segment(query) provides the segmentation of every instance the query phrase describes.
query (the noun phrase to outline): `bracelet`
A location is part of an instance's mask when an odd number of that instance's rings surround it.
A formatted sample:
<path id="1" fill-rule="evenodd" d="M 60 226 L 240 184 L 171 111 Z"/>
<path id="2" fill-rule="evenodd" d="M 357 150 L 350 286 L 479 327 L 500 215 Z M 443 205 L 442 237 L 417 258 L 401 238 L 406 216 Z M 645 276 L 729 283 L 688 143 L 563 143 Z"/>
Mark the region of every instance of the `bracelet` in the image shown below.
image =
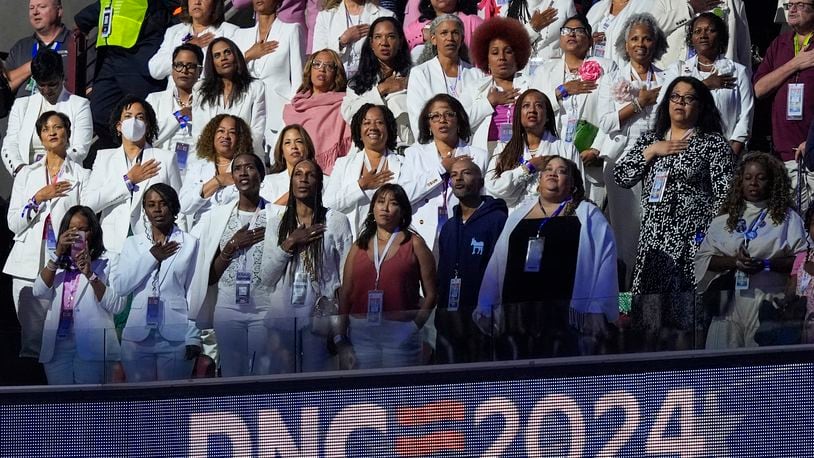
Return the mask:
<path id="1" fill-rule="evenodd" d="M 49 259 L 49 260 L 46 264 L 45 268 L 52 272 L 56 272 L 58 268 L 57 264 L 53 261 Z"/>
<path id="2" fill-rule="evenodd" d="M 226 255 L 225 251 L 221 251 L 219 255 L 220 258 L 224 261 L 228 263 L 229 263 L 232 261 L 233 253 L 230 255 Z"/>
<path id="3" fill-rule="evenodd" d="M 132 183 L 132 182 L 127 174 L 124 174 L 123 177 L 124 182 L 127 187 L 129 192 L 133 193 L 136 189 L 136 185 Z"/>
<path id="4" fill-rule="evenodd" d="M 762 262 L 763 266 L 763 270 L 767 272 L 771 270 L 771 264 L 769 259 L 764 259 Z"/>
<path id="5" fill-rule="evenodd" d="M 219 188 L 223 188 L 224 186 L 219 178 L 217 174 L 214 177 L 215 180 L 219 187 Z"/>
<path id="6" fill-rule="evenodd" d="M 638 98 L 634 97 L 632 100 L 632 103 L 634 107 L 634 113 L 640 113 L 643 109 L 642 105 L 639 103 Z"/>
<path id="7" fill-rule="evenodd" d="M 564 85 L 563 83 L 555 88 L 563 100 L 569 97 L 569 94 L 567 90 Z"/>
<path id="8" fill-rule="evenodd" d="M 32 213 L 33 212 L 35 213 L 39 211 L 39 205 L 36 200 L 35 197 L 31 197 L 23 209 L 21 215 L 22 218 L 27 219 L 31 219 Z"/>

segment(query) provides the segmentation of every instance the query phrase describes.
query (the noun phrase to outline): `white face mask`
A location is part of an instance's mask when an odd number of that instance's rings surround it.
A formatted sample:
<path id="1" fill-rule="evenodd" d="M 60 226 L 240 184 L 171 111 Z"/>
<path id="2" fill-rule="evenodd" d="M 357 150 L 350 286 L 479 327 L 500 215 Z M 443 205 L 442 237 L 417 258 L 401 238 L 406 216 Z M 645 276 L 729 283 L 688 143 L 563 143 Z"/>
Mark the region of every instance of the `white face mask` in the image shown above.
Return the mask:
<path id="1" fill-rule="evenodd" d="M 143 121 L 136 118 L 128 118 L 121 122 L 121 133 L 124 138 L 132 142 L 137 142 L 144 138 L 146 131 L 146 125 Z"/>

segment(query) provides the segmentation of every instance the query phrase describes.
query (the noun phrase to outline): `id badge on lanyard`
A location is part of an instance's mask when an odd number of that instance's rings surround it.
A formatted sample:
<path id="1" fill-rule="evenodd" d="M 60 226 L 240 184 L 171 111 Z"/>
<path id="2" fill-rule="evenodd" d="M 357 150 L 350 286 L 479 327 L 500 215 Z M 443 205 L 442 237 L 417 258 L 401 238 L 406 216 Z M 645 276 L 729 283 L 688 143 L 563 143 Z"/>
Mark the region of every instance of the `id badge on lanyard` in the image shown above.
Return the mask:
<path id="1" fill-rule="evenodd" d="M 498 124 L 499 141 L 503 143 L 507 143 L 511 140 L 512 136 L 512 126 L 511 122 L 502 123 Z"/>
<path id="2" fill-rule="evenodd" d="M 545 237 L 539 236 L 537 237 L 530 237 L 528 243 L 524 269 L 525 272 L 539 272 L 544 251 L 545 241 Z"/>
<path id="3" fill-rule="evenodd" d="M 370 290 L 368 293 L 367 316 L 367 322 L 373 324 L 380 324 L 381 322 L 383 305 L 383 291 L 379 290 Z"/>
<path id="4" fill-rule="evenodd" d="M 189 149 L 190 149 L 190 145 L 182 142 L 178 142 L 175 146 L 175 150 L 177 163 L 180 170 L 185 170 L 187 165 Z"/>
<path id="5" fill-rule="evenodd" d="M 73 309 L 69 310 L 61 310 L 59 323 L 57 331 L 57 338 L 63 339 L 69 337 L 71 330 L 73 326 Z"/>
<path id="6" fill-rule="evenodd" d="M 790 83 L 787 98 L 787 110 L 786 114 L 787 120 L 803 120 L 804 83 Z"/>
<path id="7" fill-rule="evenodd" d="M 305 305 L 306 296 L 307 294 L 308 276 L 307 272 L 297 271 L 295 277 L 292 289 L 292 304 L 296 307 L 301 307 Z"/>
<path id="8" fill-rule="evenodd" d="M 669 171 L 657 171 L 655 175 L 652 188 L 651 188 L 648 200 L 649 203 L 657 203 L 662 202 L 669 174 Z"/>
<path id="9" fill-rule="evenodd" d="M 49 214 L 45 222 L 45 233 L 46 247 L 49 252 L 54 252 L 57 247 L 57 241 L 56 237 L 51 220 L 51 216 Z"/>
<path id="10" fill-rule="evenodd" d="M 251 272 L 239 271 L 235 275 L 235 300 L 237 305 L 247 305 L 250 303 L 251 285 Z"/>
<path id="11" fill-rule="evenodd" d="M 743 271 L 737 270 L 735 273 L 735 290 L 745 290 L 749 289 L 749 275 Z"/>
<path id="12" fill-rule="evenodd" d="M 577 119 L 569 115 L 568 123 L 567 124 L 566 133 L 564 141 L 569 143 L 573 142 L 576 128 L 577 124 Z"/>
<path id="13" fill-rule="evenodd" d="M 459 310 L 459 305 L 461 285 L 461 280 L 457 275 L 449 281 L 450 283 L 447 310 L 451 312 L 455 312 Z"/>
<path id="14" fill-rule="evenodd" d="M 148 297 L 147 303 L 146 324 L 149 328 L 154 328 L 158 326 L 160 317 L 160 297 L 156 295 Z"/>

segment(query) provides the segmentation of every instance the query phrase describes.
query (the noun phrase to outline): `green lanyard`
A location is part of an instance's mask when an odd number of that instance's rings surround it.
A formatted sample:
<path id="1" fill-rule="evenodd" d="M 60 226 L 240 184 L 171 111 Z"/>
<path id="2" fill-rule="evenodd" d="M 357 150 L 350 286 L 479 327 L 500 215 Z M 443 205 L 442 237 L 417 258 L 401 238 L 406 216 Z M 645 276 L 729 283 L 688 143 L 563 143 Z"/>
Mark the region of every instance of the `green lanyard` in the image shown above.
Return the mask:
<path id="1" fill-rule="evenodd" d="M 798 36 L 796 33 L 794 36 L 794 52 L 795 56 L 799 54 L 800 51 L 806 48 L 811 40 L 813 33 L 809 33 L 801 43 L 798 40 Z"/>

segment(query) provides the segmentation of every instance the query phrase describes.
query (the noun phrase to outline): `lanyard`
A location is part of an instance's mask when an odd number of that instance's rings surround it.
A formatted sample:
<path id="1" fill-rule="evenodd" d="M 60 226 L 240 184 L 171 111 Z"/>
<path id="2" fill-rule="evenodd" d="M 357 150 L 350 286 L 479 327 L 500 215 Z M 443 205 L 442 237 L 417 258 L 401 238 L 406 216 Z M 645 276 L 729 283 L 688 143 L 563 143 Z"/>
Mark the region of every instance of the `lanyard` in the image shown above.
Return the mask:
<path id="1" fill-rule="evenodd" d="M 32 50 L 31 54 L 32 60 L 38 54 L 40 42 L 36 41 L 32 47 Z M 58 41 L 54 41 L 51 46 L 45 45 L 45 46 L 50 48 L 55 52 L 60 50 L 60 45 L 62 44 Z"/>
<path id="2" fill-rule="evenodd" d="M 651 84 L 653 79 L 654 73 L 652 63 L 648 70 L 646 77 L 646 82 L 642 81 L 637 72 L 633 70 L 633 68 L 630 69 L 632 78 L 646 86 L 649 91 L 651 88 Z"/>
<path id="3" fill-rule="evenodd" d="M 795 57 L 801 51 L 808 46 L 814 33 L 810 33 L 802 40 L 801 44 L 798 40 L 798 36 L 796 33 L 794 36 L 794 51 Z"/>
<path id="4" fill-rule="evenodd" d="M 76 293 L 78 289 L 78 282 L 81 273 L 77 270 L 67 269 L 64 271 L 63 290 L 61 310 L 66 311 L 71 311 L 75 308 Z"/>
<path id="5" fill-rule="evenodd" d="M 458 94 L 457 88 L 462 79 L 462 67 L 459 59 L 458 66 L 458 70 L 454 85 L 450 85 L 448 81 L 449 81 L 445 72 L 442 65 L 441 66 L 440 60 L 436 56 L 436 61 L 438 62 L 441 73 L 443 76 L 445 86 L 445 90 L 447 94 L 453 96 L 457 96 Z"/>
<path id="6" fill-rule="evenodd" d="M 358 16 L 357 24 L 353 24 L 352 16 L 351 16 L 349 11 L 345 5 L 346 24 L 346 27 L 349 28 L 353 26 L 361 24 L 362 17 L 363 15 L 364 9 L 360 13 Z"/>
<path id="7" fill-rule="evenodd" d="M 375 289 L 379 290 L 378 289 L 381 267 L 386 257 L 388 252 L 394 241 L 399 231 L 396 229 L 390 236 L 384 248 L 383 255 L 380 256 L 379 251 L 378 234 L 374 234 L 374 265 L 376 272 Z"/>
<path id="8" fill-rule="evenodd" d="M 266 205 L 266 201 L 261 197 L 256 209 L 250 220 L 248 228 L 253 229 L 257 223 L 257 221 L 259 218 Z M 241 272 L 246 272 L 248 253 L 251 250 L 256 246 L 252 244 L 252 246 L 241 251 L 240 256 L 242 268 Z M 239 203 L 235 205 L 235 212 L 239 212 Z"/>
<path id="9" fill-rule="evenodd" d="M 564 207 L 573 199 L 569 198 L 564 201 L 560 203 L 556 210 L 553 212 L 551 216 L 545 217 L 538 227 L 537 236 L 539 239 L 543 227 L 547 224 L 550 219 L 558 216 L 564 208 Z M 541 203 L 541 209 L 543 208 Z"/>
<path id="10" fill-rule="evenodd" d="M 386 152 L 382 157 L 376 169 L 376 174 L 381 172 L 386 162 L 388 154 Z M 362 151 L 364 163 L 365 168 L 369 171 L 373 169 L 372 165 L 367 155 L 366 151 Z"/>
<path id="11" fill-rule="evenodd" d="M 769 210 L 765 209 L 760 212 L 760 213 L 753 221 L 748 230 L 744 234 L 745 242 L 748 244 L 750 240 L 754 240 L 757 236 L 757 231 L 763 223 Z"/>

